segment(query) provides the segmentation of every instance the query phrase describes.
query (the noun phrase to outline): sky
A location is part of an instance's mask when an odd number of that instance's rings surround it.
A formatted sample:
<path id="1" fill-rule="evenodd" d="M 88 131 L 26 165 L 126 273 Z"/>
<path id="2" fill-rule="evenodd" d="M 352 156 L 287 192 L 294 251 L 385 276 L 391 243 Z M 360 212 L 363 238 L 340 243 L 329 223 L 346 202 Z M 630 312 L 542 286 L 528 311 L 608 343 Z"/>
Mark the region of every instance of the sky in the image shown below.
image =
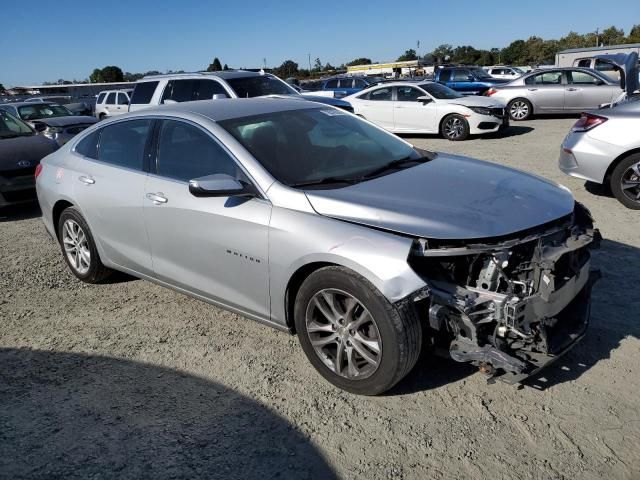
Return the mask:
<path id="1" fill-rule="evenodd" d="M 305 68 L 318 57 L 325 64 L 339 65 L 359 57 L 367 57 L 379 62 L 393 60 L 420 41 L 419 55 L 423 55 L 441 44 L 471 45 L 477 48 L 506 47 L 511 41 L 535 35 L 546 39 L 558 38 L 571 30 L 584 33 L 614 25 L 627 33 L 634 23 L 640 24 L 640 0 L 619 0 L 613 3 L 589 0 L 538 1 L 532 2 L 475 0 L 439 1 L 357 0 L 333 2 L 305 1 L 193 1 L 140 0 L 100 2 L 89 0 L 32 0 L 26 3 L 1 0 L 0 6 L 0 81 L 5 87 L 38 84 L 47 81 L 86 79 L 95 67 L 117 65 L 124 71 L 135 72 L 176 70 L 195 71 L 204 69 L 217 57 L 232 68 L 258 68 L 266 57 L 268 67 L 278 66 L 288 58 Z"/>

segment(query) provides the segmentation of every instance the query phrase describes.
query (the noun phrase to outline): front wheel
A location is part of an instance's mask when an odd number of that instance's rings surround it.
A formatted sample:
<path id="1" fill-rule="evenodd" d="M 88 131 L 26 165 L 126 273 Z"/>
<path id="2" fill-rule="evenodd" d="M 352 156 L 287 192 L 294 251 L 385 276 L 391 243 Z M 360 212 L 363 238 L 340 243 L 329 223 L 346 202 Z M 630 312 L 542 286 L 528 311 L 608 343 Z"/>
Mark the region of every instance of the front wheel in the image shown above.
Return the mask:
<path id="1" fill-rule="evenodd" d="M 442 122 L 441 129 L 441 133 L 444 138 L 453 141 L 458 141 L 465 140 L 469 135 L 469 125 L 466 119 L 461 115 L 457 114 L 453 114 L 446 117 Z"/>
<path id="2" fill-rule="evenodd" d="M 610 185 L 612 192 L 619 202 L 631 209 L 640 209 L 640 154 L 633 154 L 621 161 L 616 167 L 611 175 Z"/>
<path id="3" fill-rule="evenodd" d="M 297 295 L 294 310 L 295 325 L 301 345 L 308 359 L 323 377 L 336 386 L 352 393 L 367 395 L 376 395 L 388 390 L 405 376 L 415 364 L 420 351 L 422 338 L 421 327 L 417 316 L 398 308 L 390 303 L 370 282 L 354 272 L 342 267 L 325 267 L 314 272 L 303 283 Z"/>
<path id="4" fill-rule="evenodd" d="M 533 108 L 530 102 L 523 98 L 517 98 L 509 102 L 508 106 L 508 110 L 509 116 L 512 120 L 517 121 L 523 121 L 531 118 L 533 113 Z"/>

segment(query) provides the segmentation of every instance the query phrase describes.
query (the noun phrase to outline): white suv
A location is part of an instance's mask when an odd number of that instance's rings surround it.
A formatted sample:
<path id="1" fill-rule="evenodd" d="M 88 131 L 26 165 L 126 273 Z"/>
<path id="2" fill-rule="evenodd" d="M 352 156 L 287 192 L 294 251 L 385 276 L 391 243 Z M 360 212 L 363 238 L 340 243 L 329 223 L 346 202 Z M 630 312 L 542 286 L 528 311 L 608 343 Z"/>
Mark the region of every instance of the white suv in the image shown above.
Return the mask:
<path id="1" fill-rule="evenodd" d="M 494 78 L 507 79 L 514 79 L 518 78 L 526 72 L 516 67 L 506 66 L 493 66 L 489 67 L 482 67 L 490 76 Z"/>
<path id="2" fill-rule="evenodd" d="M 333 98 L 308 95 L 303 96 L 289 85 L 274 75 L 248 71 L 225 71 L 212 73 L 205 72 L 199 73 L 172 74 L 149 76 L 143 78 L 136 83 L 131 99 L 129 111 L 135 111 L 146 107 L 190 101 L 233 98 L 247 98 L 263 96 L 273 96 L 313 101 L 328 104 L 353 113 L 353 109 L 349 103 L 343 100 Z"/>
<path id="3" fill-rule="evenodd" d="M 133 90 L 107 90 L 99 93 L 96 101 L 95 114 L 97 118 L 101 120 L 107 118 L 123 114 L 128 112 L 131 96 Z"/>

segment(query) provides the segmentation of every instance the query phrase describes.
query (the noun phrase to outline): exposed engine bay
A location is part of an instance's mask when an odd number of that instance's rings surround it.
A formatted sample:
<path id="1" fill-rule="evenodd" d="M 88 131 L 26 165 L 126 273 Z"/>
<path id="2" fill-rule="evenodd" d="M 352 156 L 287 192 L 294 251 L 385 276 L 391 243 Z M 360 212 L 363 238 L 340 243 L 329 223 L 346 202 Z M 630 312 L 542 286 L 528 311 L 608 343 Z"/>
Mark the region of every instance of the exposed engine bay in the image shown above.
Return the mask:
<path id="1" fill-rule="evenodd" d="M 436 351 L 443 351 L 456 361 L 473 363 L 490 377 L 498 377 L 510 383 L 518 382 L 542 368 L 573 346 L 585 333 L 589 319 L 591 286 L 599 277 L 599 272 L 590 269 L 590 248 L 597 248 L 601 238 L 587 209 L 577 202 L 573 213 L 556 221 L 504 238 L 494 238 L 483 241 L 450 241 L 419 239 L 415 241 L 409 260 L 410 265 L 429 285 L 416 300 L 418 311 L 430 329 Z"/>

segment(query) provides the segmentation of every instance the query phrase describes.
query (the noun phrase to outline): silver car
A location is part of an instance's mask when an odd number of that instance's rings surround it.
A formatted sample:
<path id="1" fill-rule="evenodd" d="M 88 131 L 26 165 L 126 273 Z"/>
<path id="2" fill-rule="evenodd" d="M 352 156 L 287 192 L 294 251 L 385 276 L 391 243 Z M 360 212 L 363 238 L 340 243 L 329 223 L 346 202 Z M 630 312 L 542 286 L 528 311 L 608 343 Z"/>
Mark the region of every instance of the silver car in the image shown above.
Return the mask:
<path id="1" fill-rule="evenodd" d="M 559 168 L 568 175 L 608 186 L 617 199 L 625 206 L 632 209 L 640 209 L 640 135 L 640 94 L 614 107 L 584 113 L 565 138 L 561 147 L 559 162 Z"/>
<path id="2" fill-rule="evenodd" d="M 148 109 L 99 123 L 44 160 L 36 184 L 46 230 L 59 242 L 66 264 L 79 279 L 92 283 L 103 280 L 116 269 L 199 298 L 284 331 L 296 332 L 309 361 L 325 378 L 342 389 L 361 394 L 378 394 L 392 387 L 412 369 L 423 346 L 435 347 L 458 362 L 472 362 L 485 372 L 515 383 L 536 371 L 570 348 L 584 334 L 588 320 L 591 284 L 589 246 L 598 236 L 588 212 L 566 189 L 544 179 L 487 162 L 417 150 L 403 140 L 350 113 L 329 106 L 295 100 L 261 98 L 189 102 Z"/>
<path id="3" fill-rule="evenodd" d="M 526 120 L 537 114 L 566 113 L 579 113 L 585 110 L 594 109 L 603 104 L 612 103 L 622 92 L 619 83 L 595 70 L 583 68 L 555 68 L 533 71 L 507 84 L 493 87 L 487 91 L 486 95 L 502 101 L 507 105 L 510 118 L 516 121 Z"/>

